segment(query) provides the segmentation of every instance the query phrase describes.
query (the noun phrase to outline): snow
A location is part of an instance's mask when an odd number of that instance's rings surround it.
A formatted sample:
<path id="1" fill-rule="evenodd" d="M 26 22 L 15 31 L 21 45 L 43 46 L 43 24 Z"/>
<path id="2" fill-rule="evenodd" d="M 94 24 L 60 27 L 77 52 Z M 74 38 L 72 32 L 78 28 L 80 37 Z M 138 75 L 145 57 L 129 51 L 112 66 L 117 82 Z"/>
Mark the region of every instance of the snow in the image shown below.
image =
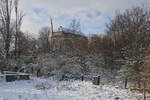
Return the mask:
<path id="1" fill-rule="evenodd" d="M 141 100 L 140 97 L 142 97 L 142 94 L 130 92 L 129 90 L 120 89 L 116 87 L 109 85 L 103 85 L 97 86 L 93 85 L 90 81 L 62 81 L 58 81 L 50 79 L 45 79 L 33 78 L 33 79 L 26 81 L 17 81 L 8 83 L 2 82 L 0 84 L 0 100 L 115 100 L 116 96 L 117 97 L 121 98 L 118 100 Z"/>
<path id="2" fill-rule="evenodd" d="M 83 35 L 85 34 L 80 31 L 72 30 L 74 29 L 65 28 L 61 26 L 60 26 L 58 30 L 58 31 L 62 31 L 66 33 L 70 33 L 75 34 Z"/>
<path id="3" fill-rule="evenodd" d="M 0 75 L 0 82 L 5 82 L 5 76 L 4 75 Z"/>

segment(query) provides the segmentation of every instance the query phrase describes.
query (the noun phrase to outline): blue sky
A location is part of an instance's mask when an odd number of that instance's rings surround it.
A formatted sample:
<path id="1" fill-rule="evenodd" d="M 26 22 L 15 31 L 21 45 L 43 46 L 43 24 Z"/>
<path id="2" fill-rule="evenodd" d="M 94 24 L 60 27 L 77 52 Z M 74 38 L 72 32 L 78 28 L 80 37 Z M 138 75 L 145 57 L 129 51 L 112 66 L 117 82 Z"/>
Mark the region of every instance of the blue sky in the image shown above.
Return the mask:
<path id="1" fill-rule="evenodd" d="M 148 8 L 150 8 L 150 0 L 20 0 L 20 8 L 26 15 L 24 18 L 22 29 L 23 31 L 27 31 L 34 34 L 35 35 L 37 35 L 39 30 L 43 27 L 45 26 L 49 26 L 50 24 L 50 15 L 53 19 L 54 25 L 55 30 L 56 29 L 60 26 L 69 27 L 69 25 L 72 19 L 76 19 L 80 20 L 81 26 L 81 30 L 86 34 L 104 34 L 105 32 L 106 27 L 105 26 L 106 23 L 109 23 L 110 19 L 113 19 L 116 11 L 124 12 L 125 10 L 134 6 L 143 6 L 143 5 Z"/>

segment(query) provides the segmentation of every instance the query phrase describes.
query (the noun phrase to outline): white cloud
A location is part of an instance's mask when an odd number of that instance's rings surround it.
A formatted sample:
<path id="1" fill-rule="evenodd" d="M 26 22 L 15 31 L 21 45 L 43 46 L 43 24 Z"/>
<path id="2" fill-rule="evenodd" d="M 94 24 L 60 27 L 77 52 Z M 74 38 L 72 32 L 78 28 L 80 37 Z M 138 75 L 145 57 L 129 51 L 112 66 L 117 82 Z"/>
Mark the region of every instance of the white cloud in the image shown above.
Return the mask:
<path id="1" fill-rule="evenodd" d="M 26 15 L 24 19 L 23 28 L 21 28 L 25 31 L 28 31 L 32 33 L 38 33 L 38 30 L 43 26 L 49 25 L 49 16 L 51 16 L 53 17 L 55 22 L 55 26 L 58 27 L 63 22 L 63 23 L 65 26 L 70 23 L 62 20 L 57 20 L 54 18 L 65 15 L 67 17 L 71 19 L 72 18 L 79 18 L 81 21 L 81 25 L 83 22 L 84 27 L 84 31 L 87 32 L 87 30 L 90 30 L 90 34 L 92 32 L 94 33 L 98 31 L 95 31 L 96 26 L 97 27 L 104 27 L 104 24 L 109 21 L 108 20 L 107 16 L 112 16 L 115 14 L 116 10 L 120 10 L 121 12 L 130 7 L 140 5 L 138 6 L 144 5 L 150 8 L 150 0 L 20 0 L 20 8 L 24 11 Z M 95 10 L 99 10 L 101 13 L 102 14 L 94 18 L 90 18 L 84 13 L 82 12 L 86 12 L 92 15 L 95 15 Z M 38 14 L 33 11 L 34 8 L 38 8 L 43 9 L 46 11 L 45 14 Z M 91 25 L 91 29 L 88 29 L 86 28 L 90 28 Z M 102 31 L 100 28 L 100 32 Z"/>

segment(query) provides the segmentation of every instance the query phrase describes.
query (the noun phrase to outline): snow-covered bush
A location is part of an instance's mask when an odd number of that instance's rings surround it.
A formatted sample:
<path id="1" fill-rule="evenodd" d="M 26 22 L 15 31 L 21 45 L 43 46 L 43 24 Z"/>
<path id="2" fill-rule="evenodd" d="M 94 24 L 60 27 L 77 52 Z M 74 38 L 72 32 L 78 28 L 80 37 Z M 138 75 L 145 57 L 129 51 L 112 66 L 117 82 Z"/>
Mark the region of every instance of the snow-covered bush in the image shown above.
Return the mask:
<path id="1" fill-rule="evenodd" d="M 67 65 L 62 67 L 61 69 L 61 73 L 63 73 L 63 76 L 67 77 L 65 78 L 75 79 L 79 79 L 82 75 L 81 66 L 79 65 L 73 64 L 71 65 Z"/>
<path id="2" fill-rule="evenodd" d="M 35 88 L 39 90 L 44 90 L 52 88 L 51 87 L 51 86 L 48 82 L 45 82 L 35 85 Z"/>
<path id="3" fill-rule="evenodd" d="M 111 80 L 113 77 L 113 71 L 112 73 L 106 69 L 105 70 L 104 64 L 104 60 L 102 56 L 100 55 L 78 55 L 70 56 L 61 54 L 59 55 L 47 54 L 43 54 L 35 57 L 22 57 L 19 61 L 15 61 L 15 60 L 10 61 L 9 68 L 12 69 L 19 68 L 17 69 L 24 67 L 25 69 L 24 73 L 25 72 L 27 72 L 34 75 L 34 76 L 47 77 L 52 77 L 58 80 L 67 79 L 81 79 L 82 75 L 83 76 L 87 79 L 92 79 L 90 78 L 94 75 L 100 75 L 101 77 L 101 81 L 102 79 L 105 84 L 106 82 L 104 81 L 108 81 L 107 79 Z M 103 79 L 107 78 L 106 79 L 106 80 Z M 2 65 L 4 65 L 3 63 Z M 11 67 L 12 66 L 14 67 Z"/>
<path id="4" fill-rule="evenodd" d="M 118 78 L 124 82 L 124 87 L 127 88 L 128 81 L 132 82 L 130 81 L 132 80 L 133 81 L 135 79 L 136 75 L 136 73 L 132 65 L 128 64 L 127 64 L 123 66 L 122 67 L 118 72 L 119 74 Z"/>
<path id="5" fill-rule="evenodd" d="M 60 80 L 64 78 L 64 77 L 69 79 L 74 78 L 72 79 L 77 79 L 81 78 L 81 76 L 85 75 L 90 77 L 94 75 L 101 75 L 105 77 L 103 73 L 104 73 L 104 69 L 105 69 L 104 64 L 103 57 L 100 55 L 88 55 L 84 56 L 80 55 L 71 56 L 63 55 L 55 55 L 55 56 L 51 54 L 46 54 L 48 55 L 42 55 L 38 56 L 35 64 L 29 64 L 28 67 L 29 68 L 33 69 L 33 73 L 36 75 L 38 70 L 40 69 L 39 73 L 41 77 L 42 76 L 52 77 L 52 76 L 56 79 Z M 105 71 L 106 73 L 107 71 L 107 70 Z M 110 74 L 109 76 L 111 76 Z"/>
<path id="6" fill-rule="evenodd" d="M 16 65 L 16 61 L 12 59 L 7 59 L 9 60 L 3 59 L 5 60 L 0 60 L 0 70 L 3 71 L 13 71 L 14 70 Z"/>

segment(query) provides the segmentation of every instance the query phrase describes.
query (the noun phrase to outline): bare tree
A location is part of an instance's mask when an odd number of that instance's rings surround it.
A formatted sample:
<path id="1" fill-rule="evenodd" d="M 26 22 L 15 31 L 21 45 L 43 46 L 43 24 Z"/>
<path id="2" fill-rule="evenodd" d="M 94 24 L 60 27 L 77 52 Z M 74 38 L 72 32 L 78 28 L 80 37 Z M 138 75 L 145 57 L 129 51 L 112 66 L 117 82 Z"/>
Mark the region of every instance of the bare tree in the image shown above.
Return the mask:
<path id="1" fill-rule="evenodd" d="M 54 31 L 53 28 L 53 21 L 52 17 L 50 17 L 50 21 L 51 29 L 51 34 L 52 36 Z"/>
<path id="2" fill-rule="evenodd" d="M 109 37 L 112 41 L 113 47 L 112 51 L 115 52 L 116 52 L 120 55 L 118 57 L 113 60 L 119 59 L 121 64 L 122 64 L 122 67 L 125 67 L 125 65 L 132 67 L 127 71 L 130 72 L 132 71 L 128 71 L 132 69 L 136 72 L 135 73 L 134 75 L 129 75 L 134 73 L 130 73 L 124 74 L 124 77 L 128 77 L 128 79 L 136 75 L 140 70 L 140 66 L 142 65 L 144 57 L 147 55 L 148 51 L 149 44 L 150 40 L 149 41 L 150 35 L 149 36 L 150 29 L 149 31 L 150 23 L 150 11 L 141 7 L 134 7 L 134 8 L 126 10 L 124 13 L 118 13 L 115 18 L 116 19 L 111 20 L 111 22 L 108 26 L 107 24 L 107 37 Z M 115 57 L 116 54 L 112 56 Z"/>
<path id="3" fill-rule="evenodd" d="M 92 35 L 90 35 L 89 38 L 89 53 L 92 54 L 101 53 L 102 49 L 102 47 L 103 41 L 102 43 L 103 37 L 95 34 Z"/>
<path id="4" fill-rule="evenodd" d="M 50 39 L 49 41 L 50 37 L 50 28 L 48 27 L 44 27 L 40 30 L 39 35 L 39 48 L 40 48 L 42 52 L 46 53 L 49 52 L 50 48 Z"/>
<path id="5" fill-rule="evenodd" d="M 20 44 L 22 45 L 19 45 L 19 51 L 18 52 L 20 56 L 23 55 L 30 56 L 28 55 L 32 56 L 36 55 L 37 51 L 37 39 L 36 39 L 30 35 L 28 35 L 29 33 L 28 34 L 26 33 L 20 32 L 19 35 L 19 40 L 20 38 L 19 43 Z"/>
<path id="6" fill-rule="evenodd" d="M 24 15 L 23 12 L 19 11 L 18 6 L 19 0 L 15 0 L 14 4 L 15 6 L 15 13 L 16 17 L 15 26 L 15 55 L 16 57 L 18 53 L 18 58 L 20 56 L 19 54 L 20 48 L 20 44 L 21 46 L 20 41 L 20 35 L 18 35 L 22 32 L 20 30 L 22 23 Z"/>
<path id="7" fill-rule="evenodd" d="M 2 36 L 3 36 L 5 47 L 4 46 L 5 52 L 5 57 L 8 58 L 9 56 L 9 52 L 11 39 L 12 35 L 11 22 L 11 17 L 12 9 L 13 5 L 12 0 L 0 0 L 0 19 L 3 29 L 1 31 Z"/>
<path id="8" fill-rule="evenodd" d="M 73 19 L 70 24 L 69 28 L 74 31 L 73 32 L 73 33 L 80 32 L 81 32 L 81 28 L 80 21 L 76 19 Z"/>

